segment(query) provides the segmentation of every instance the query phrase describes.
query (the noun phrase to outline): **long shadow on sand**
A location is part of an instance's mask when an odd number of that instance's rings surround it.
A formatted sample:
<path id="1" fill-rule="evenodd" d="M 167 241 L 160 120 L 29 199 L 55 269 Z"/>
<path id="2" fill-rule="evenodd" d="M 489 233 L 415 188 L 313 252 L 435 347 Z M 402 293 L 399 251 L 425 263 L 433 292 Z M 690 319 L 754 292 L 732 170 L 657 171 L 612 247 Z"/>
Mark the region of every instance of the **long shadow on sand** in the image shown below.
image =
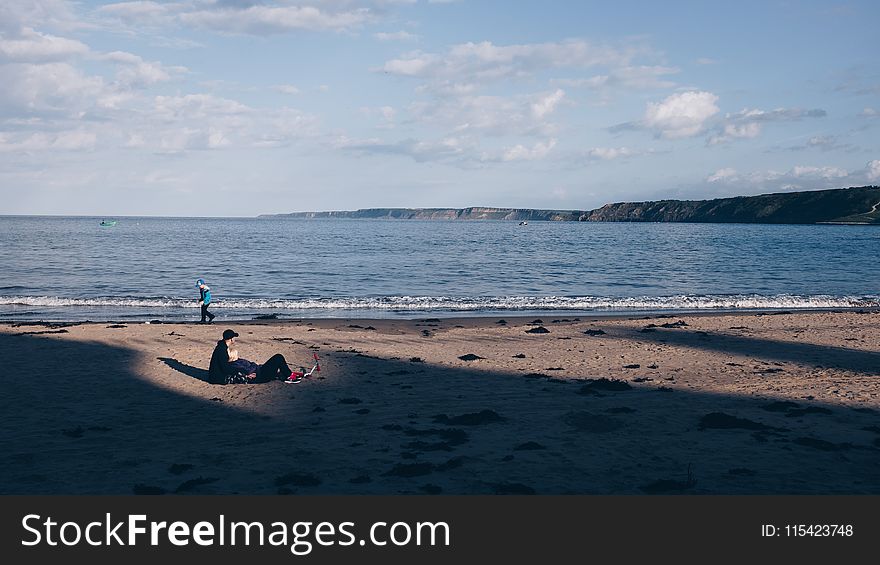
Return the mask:
<path id="1" fill-rule="evenodd" d="M 159 360 L 166 364 L 170 368 L 183 374 L 209 384 L 209 371 L 183 363 L 173 358 L 158 357 Z"/>
<path id="2" fill-rule="evenodd" d="M 691 331 L 686 329 L 676 328 L 644 333 L 638 333 L 636 339 L 663 343 L 691 348 L 709 350 L 754 357 L 769 360 L 784 361 L 826 368 L 835 368 L 875 376 L 880 375 L 880 353 L 876 352 L 825 345 L 772 340 L 746 336 Z"/>
<path id="3" fill-rule="evenodd" d="M 188 366 L 161 361 L 155 383 L 133 371 L 135 351 L 67 339 L 0 334 L 0 351 L 8 375 L 0 402 L 4 421 L 0 431 L 0 490 L 5 494 L 235 493 L 478 494 L 494 493 L 585 494 L 698 493 L 707 494 L 880 493 L 880 432 L 873 411 L 798 402 L 798 406 L 777 403 L 777 399 L 703 394 L 640 384 L 630 388 L 604 383 L 445 367 L 401 360 L 382 359 L 328 349 L 321 350 L 324 380 L 309 379 L 297 385 L 209 385 L 177 371 Z M 67 375 L 49 382 L 42 375 Z"/>

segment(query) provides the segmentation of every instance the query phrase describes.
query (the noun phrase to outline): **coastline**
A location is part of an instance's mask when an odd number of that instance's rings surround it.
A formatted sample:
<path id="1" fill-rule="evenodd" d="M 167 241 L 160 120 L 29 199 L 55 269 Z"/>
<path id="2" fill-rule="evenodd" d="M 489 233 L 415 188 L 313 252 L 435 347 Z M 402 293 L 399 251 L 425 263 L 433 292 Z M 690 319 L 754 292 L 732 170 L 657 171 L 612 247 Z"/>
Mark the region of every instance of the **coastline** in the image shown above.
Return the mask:
<path id="1" fill-rule="evenodd" d="M 220 321 L 210 325 L 192 324 L 0 322 L 0 346 L 12 377 L 2 403 L 8 421 L 0 435 L 9 462 L 0 473 L 5 494 L 129 494 L 135 492 L 246 494 L 487 494 L 498 493 L 579 494 L 879 494 L 880 390 L 880 313 L 874 310 L 587 315 L 498 316 L 406 319 L 323 319 Z M 210 385 L 203 381 L 212 347 L 227 326 L 241 334 L 238 346 L 242 356 L 261 363 L 280 351 L 295 368 L 310 364 L 312 351 L 321 355 L 322 373 L 297 385 Z"/>

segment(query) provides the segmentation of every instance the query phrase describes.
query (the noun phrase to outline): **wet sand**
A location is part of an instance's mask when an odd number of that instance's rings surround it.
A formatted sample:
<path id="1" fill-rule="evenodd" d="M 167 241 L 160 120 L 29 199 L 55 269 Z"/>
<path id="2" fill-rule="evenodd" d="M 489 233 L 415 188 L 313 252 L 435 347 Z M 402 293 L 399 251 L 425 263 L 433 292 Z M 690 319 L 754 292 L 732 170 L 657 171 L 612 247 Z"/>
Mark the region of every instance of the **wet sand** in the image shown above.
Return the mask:
<path id="1" fill-rule="evenodd" d="M 5 361 L 2 406 L 0 488 L 4 494 L 129 494 L 133 493 L 252 494 L 680 494 L 880 494 L 880 312 L 816 312 L 627 318 L 600 318 L 564 316 L 406 320 L 318 320 L 199 324 L 0 324 L 0 353 Z M 227 326 L 241 333 L 237 346 L 242 356 L 260 363 L 281 352 L 295 368 L 310 365 L 313 351 L 321 355 L 322 371 L 298 384 L 212 385 L 205 382 L 212 347 Z"/>

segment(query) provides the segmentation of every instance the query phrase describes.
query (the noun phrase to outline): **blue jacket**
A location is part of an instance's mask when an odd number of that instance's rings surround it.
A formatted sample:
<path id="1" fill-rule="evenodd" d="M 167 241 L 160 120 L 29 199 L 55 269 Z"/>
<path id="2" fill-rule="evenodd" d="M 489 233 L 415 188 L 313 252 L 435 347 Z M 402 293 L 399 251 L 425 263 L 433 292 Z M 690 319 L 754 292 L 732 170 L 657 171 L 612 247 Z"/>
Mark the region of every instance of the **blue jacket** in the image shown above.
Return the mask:
<path id="1" fill-rule="evenodd" d="M 211 293 L 210 288 L 205 284 L 204 287 L 200 287 L 200 300 L 206 305 L 210 304 L 211 300 Z"/>

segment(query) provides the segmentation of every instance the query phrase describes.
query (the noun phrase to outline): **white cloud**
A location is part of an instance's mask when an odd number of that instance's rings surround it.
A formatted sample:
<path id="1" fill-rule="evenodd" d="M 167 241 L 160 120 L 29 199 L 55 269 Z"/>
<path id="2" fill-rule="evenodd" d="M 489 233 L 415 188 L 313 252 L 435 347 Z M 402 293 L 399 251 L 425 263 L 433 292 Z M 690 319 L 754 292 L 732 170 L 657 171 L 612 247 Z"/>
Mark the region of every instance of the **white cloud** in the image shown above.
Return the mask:
<path id="1" fill-rule="evenodd" d="M 377 20 L 378 14 L 369 6 L 353 7 L 350 2 L 327 2 L 305 1 L 293 3 L 285 0 L 272 2 L 247 1 L 243 2 L 221 1 L 184 0 L 177 2 L 163 3 L 148 1 L 120 2 L 100 7 L 97 12 L 106 18 L 111 18 L 133 27 L 167 27 L 175 24 L 202 28 L 224 33 L 232 33 L 262 35 L 303 31 L 350 31 Z M 379 7 L 390 2 L 373 1 Z"/>
<path id="2" fill-rule="evenodd" d="M 837 179 L 847 177 L 850 173 L 840 168 L 827 166 L 823 167 L 807 166 L 794 166 L 789 173 L 792 177 L 798 179 Z"/>
<path id="3" fill-rule="evenodd" d="M 696 60 L 697 65 L 713 65 L 718 63 L 718 61 L 714 59 L 706 57 L 701 57 Z"/>
<path id="4" fill-rule="evenodd" d="M 609 66 L 620 69 L 621 76 L 643 74 L 647 68 L 635 67 L 625 70 L 634 57 L 645 52 L 642 48 L 628 46 L 621 48 L 592 44 L 582 40 L 512 45 L 496 45 L 487 41 L 476 43 L 471 42 L 452 46 L 445 54 L 425 53 L 420 51 L 412 52 L 386 62 L 380 69 L 386 73 L 428 79 L 434 81 L 451 81 L 467 83 L 484 83 L 502 79 L 524 77 L 544 70 L 564 68 L 586 68 L 600 66 Z"/>
<path id="5" fill-rule="evenodd" d="M 804 118 L 819 118 L 824 117 L 828 114 L 822 109 L 779 108 L 769 111 L 757 109 L 746 109 L 734 114 L 727 114 L 718 126 L 715 132 L 706 142 L 710 145 L 725 143 L 737 139 L 752 138 L 757 137 L 762 131 L 763 125 L 772 122 L 786 122 L 799 121 Z"/>
<path id="6" fill-rule="evenodd" d="M 182 96 L 156 96 L 154 100 L 154 109 L 158 117 L 166 120 L 200 118 L 219 115 L 233 115 L 247 113 L 253 111 L 249 107 L 236 101 L 218 97 L 208 94 L 190 94 Z"/>
<path id="7" fill-rule="evenodd" d="M 513 161 L 530 161 L 544 158 L 556 146 L 556 139 L 551 139 L 545 142 L 538 142 L 533 147 L 529 148 L 519 144 L 504 151 L 501 159 L 506 162 Z"/>
<path id="8" fill-rule="evenodd" d="M 738 178 L 738 174 L 736 170 L 732 168 L 724 168 L 716 171 L 711 175 L 707 177 L 706 182 L 713 183 L 729 181 Z"/>
<path id="9" fill-rule="evenodd" d="M 392 121 L 395 116 L 395 112 L 394 108 L 388 106 L 384 106 L 378 109 L 383 118 L 388 121 Z"/>
<path id="10" fill-rule="evenodd" d="M 416 4 L 418 0 L 181 0 L 167 1 L 135 0 L 107 4 L 96 9 L 95 13 L 105 27 L 132 34 L 142 34 L 147 27 L 152 30 L 178 27 L 192 27 L 227 34 L 265 35 L 304 32 L 355 32 L 368 25 L 383 22 L 398 22 L 395 9 L 401 6 Z M 406 41 L 419 37 L 406 31 L 383 31 L 373 35 L 381 41 Z M 164 42 L 175 40 L 159 37 Z M 156 34 L 150 34 L 153 41 Z"/>
<path id="11" fill-rule="evenodd" d="M 865 107 L 859 115 L 861 117 L 870 118 L 874 118 L 880 116 L 880 112 L 875 109 L 870 107 Z"/>
<path id="12" fill-rule="evenodd" d="M 564 95 L 562 90 L 551 93 L 544 93 L 511 97 L 468 95 L 456 97 L 441 98 L 427 102 L 417 102 L 410 105 L 409 112 L 417 120 L 453 130 L 457 132 L 467 132 L 493 136 L 528 136 L 549 137 L 555 135 L 559 127 L 549 120 Z"/>
<path id="13" fill-rule="evenodd" d="M 124 20 L 142 24 L 163 22 L 174 13 L 175 8 L 180 8 L 181 4 L 167 4 L 151 1 L 132 1 L 109 4 L 99 7 L 98 11 L 104 14 L 117 17 Z"/>
<path id="14" fill-rule="evenodd" d="M 597 147 L 589 150 L 586 153 L 589 158 L 608 161 L 623 158 L 627 158 L 641 154 L 641 152 L 625 147 L 610 148 L 602 147 Z"/>
<path id="15" fill-rule="evenodd" d="M 73 12 L 72 8 L 75 4 L 66 0 L 3 0 L 0 4 L 0 33 L 9 33 L 18 34 L 22 29 L 37 26 L 43 28 L 50 27 L 54 29 L 67 30 L 88 27 L 83 22 L 79 21 Z"/>
<path id="16" fill-rule="evenodd" d="M 178 75 L 187 72 L 186 67 L 176 66 L 169 67 L 157 62 L 147 62 L 137 55 L 120 51 L 115 51 L 100 56 L 101 59 L 117 64 L 121 68 L 117 71 L 116 79 L 119 84 L 127 88 L 138 87 L 144 87 L 171 80 L 173 75 Z"/>
<path id="17" fill-rule="evenodd" d="M 441 161 L 459 162 L 472 160 L 476 150 L 474 144 L 468 139 L 464 137 L 449 136 L 438 141 L 425 141 L 414 139 L 407 139 L 392 143 L 385 143 L 378 139 L 360 140 L 340 139 L 334 144 L 337 148 L 362 154 L 386 154 L 407 156 L 418 162 Z"/>
<path id="18" fill-rule="evenodd" d="M 539 119 L 543 118 L 553 112 L 558 104 L 560 103 L 565 96 L 565 91 L 558 89 L 554 92 L 541 96 L 534 102 L 531 105 L 532 114 Z"/>
<path id="19" fill-rule="evenodd" d="M 863 169 L 849 170 L 834 166 L 796 165 L 785 172 L 773 170 L 760 170 L 743 173 L 731 168 L 719 169 L 704 179 L 707 183 L 735 187 L 739 190 L 748 192 L 786 190 L 814 190 L 858 185 L 880 180 L 880 160 L 871 160 Z"/>
<path id="20" fill-rule="evenodd" d="M 0 62 L 24 62 L 29 63 L 59 61 L 68 59 L 88 53 L 89 47 L 79 41 L 54 36 L 38 32 L 26 26 L 15 34 L 0 34 Z"/>
<path id="21" fill-rule="evenodd" d="M 396 32 L 378 32 L 374 34 L 375 38 L 381 41 L 409 41 L 413 40 L 418 39 L 418 36 L 405 31 L 400 31 Z"/>
<path id="22" fill-rule="evenodd" d="M 719 97 L 711 93 L 702 91 L 690 91 L 671 95 L 661 102 L 648 104 L 643 122 L 646 127 L 655 131 L 661 136 L 671 139 L 691 137 L 704 132 L 706 121 L 719 112 L 719 108 L 715 105 Z"/>
<path id="23" fill-rule="evenodd" d="M 536 142 L 532 145 L 521 144 L 505 147 L 482 147 L 477 137 L 466 134 L 451 135 L 435 140 L 422 140 L 410 138 L 392 142 L 387 142 L 377 138 L 361 139 L 352 139 L 342 135 L 333 141 L 332 146 L 337 149 L 361 155 L 371 155 L 375 156 L 394 155 L 406 156 L 417 162 L 439 162 L 466 169 L 519 162 L 535 161 L 546 158 L 557 145 L 557 140 L 552 138 Z"/>
<path id="24" fill-rule="evenodd" d="M 837 136 L 833 135 L 821 135 L 810 137 L 804 144 L 787 147 L 786 149 L 790 151 L 800 151 L 814 149 L 818 149 L 824 152 L 839 150 L 843 150 L 849 152 L 853 152 L 858 150 L 857 146 L 847 143 L 840 143 Z"/>
<path id="25" fill-rule="evenodd" d="M 94 102 L 106 89 L 102 77 L 88 76 L 72 65 L 61 62 L 41 64 L 16 64 L 0 65 L 0 111 L 20 115 L 39 113 L 54 113 L 66 116 L 76 116 L 93 106 Z"/>
<path id="26" fill-rule="evenodd" d="M 660 88 L 671 88 L 675 86 L 675 82 L 662 79 L 665 75 L 680 73 L 679 68 L 662 66 L 626 66 L 610 70 L 608 74 L 596 75 L 588 78 L 568 79 L 559 79 L 554 81 L 562 86 L 581 87 L 594 89 L 618 87 L 623 88 L 643 89 Z"/>
<path id="27" fill-rule="evenodd" d="M 76 151 L 91 150 L 95 148 L 97 137 L 96 132 L 80 130 L 72 130 L 54 133 L 40 132 L 25 134 L 13 135 L 7 132 L 0 132 L 0 152 L 32 152 L 53 150 Z"/>
<path id="28" fill-rule="evenodd" d="M 274 87 L 274 90 L 283 94 L 296 95 L 300 93 L 300 89 L 293 85 L 278 85 Z"/>
<path id="29" fill-rule="evenodd" d="M 416 52 L 399 59 L 394 59 L 386 62 L 382 68 L 383 71 L 387 73 L 405 76 L 422 76 L 426 74 L 428 70 L 438 64 L 440 60 L 437 56 Z"/>
<path id="30" fill-rule="evenodd" d="M 709 145 L 713 145 L 727 142 L 736 139 L 745 139 L 757 137 L 761 132 L 761 124 L 756 122 L 750 122 L 746 123 L 728 123 L 721 126 L 721 133 L 711 136 L 707 141 Z"/>
<path id="31" fill-rule="evenodd" d="M 873 160 L 868 162 L 866 166 L 866 177 L 869 181 L 874 182 L 880 180 L 880 160 Z"/>
<path id="32" fill-rule="evenodd" d="M 183 23 L 223 32 L 251 34 L 283 33 L 298 30 L 328 30 L 341 31 L 359 27 L 373 20 L 370 10 L 366 8 L 359 8 L 348 11 L 328 12 L 313 6 L 274 6 L 252 5 L 242 9 L 229 8 L 198 10 L 183 13 L 179 15 L 179 20 Z"/>

